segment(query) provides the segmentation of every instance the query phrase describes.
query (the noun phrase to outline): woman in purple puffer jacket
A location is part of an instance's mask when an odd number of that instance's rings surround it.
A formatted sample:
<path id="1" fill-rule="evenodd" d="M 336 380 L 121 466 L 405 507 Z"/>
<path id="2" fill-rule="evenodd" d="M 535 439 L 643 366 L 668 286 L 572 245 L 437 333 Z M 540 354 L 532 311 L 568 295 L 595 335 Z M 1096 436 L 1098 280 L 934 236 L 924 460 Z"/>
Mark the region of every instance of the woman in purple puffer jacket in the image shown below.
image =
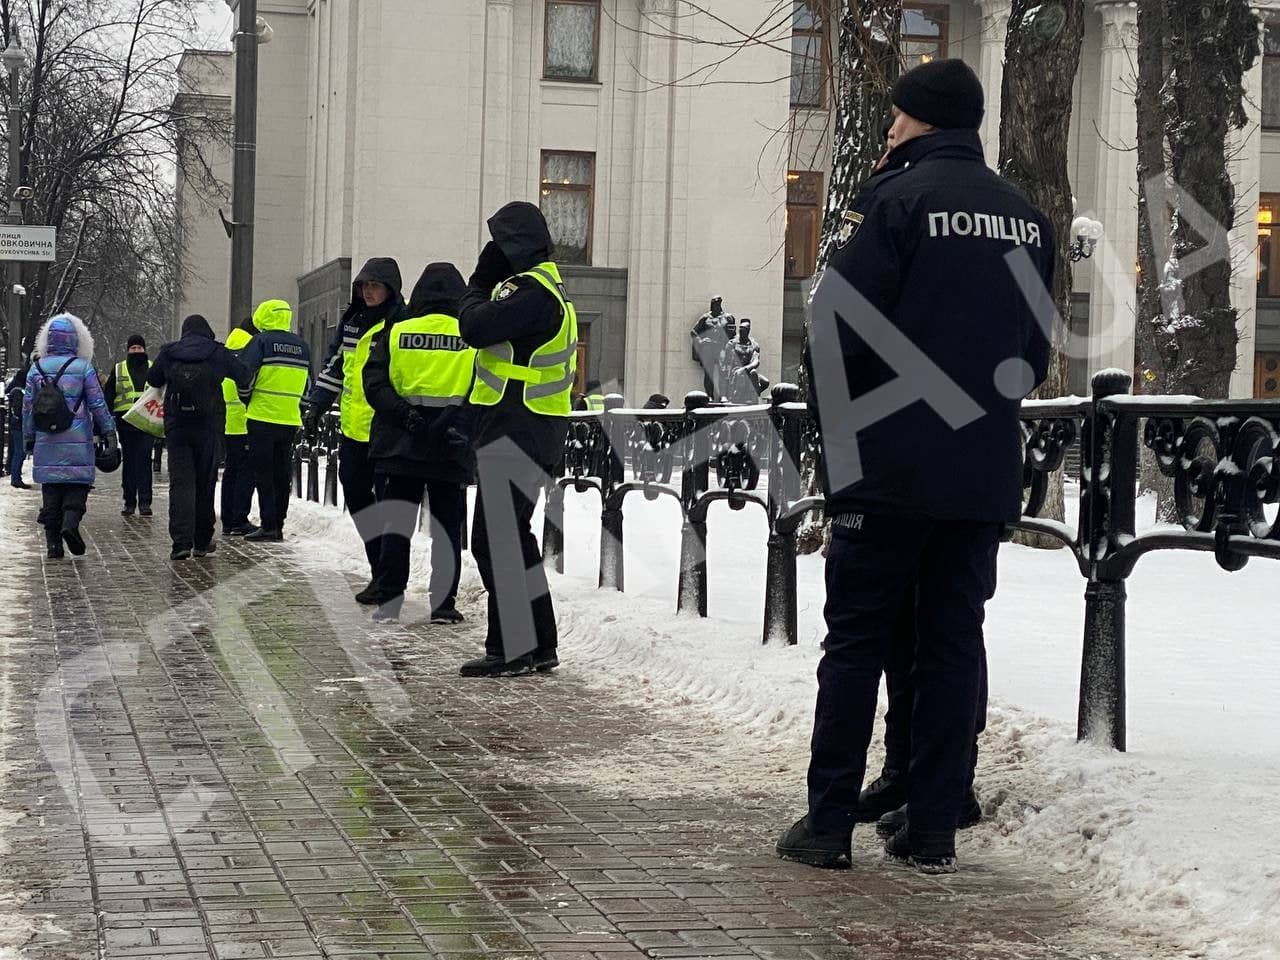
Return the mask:
<path id="1" fill-rule="evenodd" d="M 106 438 L 109 446 L 115 443 L 115 424 L 106 403 L 92 359 L 93 338 L 79 317 L 63 313 L 49 320 L 38 333 L 36 348 L 38 358 L 29 369 L 23 403 L 23 433 L 27 451 L 34 451 L 34 478 L 42 487 L 43 502 L 38 521 L 45 527 L 49 558 L 63 557 L 63 540 L 74 555 L 85 553 L 85 544 L 79 528 L 95 478 L 95 432 Z M 74 416 L 71 428 L 56 434 L 37 431 L 32 416 L 33 401 L 42 384 L 56 380 Z"/>

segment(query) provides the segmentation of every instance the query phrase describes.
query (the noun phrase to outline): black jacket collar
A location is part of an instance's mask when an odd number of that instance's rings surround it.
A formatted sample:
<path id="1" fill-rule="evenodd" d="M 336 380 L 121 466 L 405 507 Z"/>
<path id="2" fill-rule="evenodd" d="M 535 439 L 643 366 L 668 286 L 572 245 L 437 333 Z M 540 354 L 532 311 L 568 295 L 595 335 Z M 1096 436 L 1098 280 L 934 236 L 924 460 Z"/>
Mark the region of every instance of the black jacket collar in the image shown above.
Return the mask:
<path id="1" fill-rule="evenodd" d="M 945 130 L 912 139 L 891 151 L 884 167 L 877 173 L 884 173 L 914 165 L 928 158 L 939 158 L 962 159 L 985 163 L 981 142 L 977 130 L 962 129 L 958 130 Z"/>

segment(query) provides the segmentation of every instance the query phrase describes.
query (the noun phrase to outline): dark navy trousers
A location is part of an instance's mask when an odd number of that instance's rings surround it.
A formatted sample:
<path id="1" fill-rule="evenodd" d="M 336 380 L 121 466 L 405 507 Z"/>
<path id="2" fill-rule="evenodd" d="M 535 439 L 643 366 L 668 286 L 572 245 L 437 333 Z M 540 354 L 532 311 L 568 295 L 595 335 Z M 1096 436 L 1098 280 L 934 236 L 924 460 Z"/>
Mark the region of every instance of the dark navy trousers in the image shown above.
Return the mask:
<path id="1" fill-rule="evenodd" d="M 827 603 L 824 610 L 828 631 L 818 671 L 819 684 L 808 781 L 810 823 L 821 833 L 851 830 L 866 767 L 881 674 L 890 663 L 914 592 L 916 646 L 911 678 L 915 693 L 912 712 L 909 801 L 913 836 L 954 832 L 969 777 L 984 658 L 983 626 L 986 602 L 994 595 L 1002 524 L 866 514 L 836 517 L 826 568 Z"/>

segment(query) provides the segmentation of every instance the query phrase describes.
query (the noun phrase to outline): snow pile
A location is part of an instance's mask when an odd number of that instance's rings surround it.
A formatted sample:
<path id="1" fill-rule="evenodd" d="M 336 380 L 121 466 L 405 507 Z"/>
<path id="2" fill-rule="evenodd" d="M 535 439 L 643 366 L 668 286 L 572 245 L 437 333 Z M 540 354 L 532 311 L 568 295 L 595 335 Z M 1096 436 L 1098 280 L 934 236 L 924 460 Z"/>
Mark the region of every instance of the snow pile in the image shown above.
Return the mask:
<path id="1" fill-rule="evenodd" d="M 996 858 L 1054 874 L 1092 898 L 1098 915 L 1115 928 L 1153 936 L 1209 959 L 1280 957 L 1280 762 L 1274 736 L 1280 728 L 1280 653 L 1274 646 L 1274 567 L 1256 560 L 1240 574 L 1223 574 L 1204 553 L 1163 554 L 1144 558 L 1129 583 L 1129 754 L 1119 754 L 1074 742 L 1085 583 L 1068 554 L 1008 546 L 1002 551 L 1000 592 L 988 611 L 992 706 L 977 779 L 988 820 L 961 838 L 961 861 Z M 789 648 L 761 644 L 766 525 L 761 510 L 712 509 L 709 532 L 710 618 L 675 615 L 679 543 L 679 507 L 671 500 L 627 500 L 625 594 L 596 590 L 600 509 L 595 494 L 568 494 L 566 577 L 551 576 L 561 627 L 564 672 L 663 715 L 656 734 L 619 746 L 613 753 L 542 765 L 521 762 L 515 769 L 534 780 L 566 780 L 625 795 L 757 796 L 787 810 L 800 810 L 822 632 L 823 579 L 820 557 L 800 557 L 800 645 Z M 301 503 L 291 511 L 291 535 L 335 550 L 354 574 L 364 565 L 350 520 L 334 510 Z M 464 564 L 462 605 L 478 616 L 479 581 L 468 556 Z M 425 583 L 427 537 L 415 537 L 413 583 Z M 873 855 L 869 829 L 858 838 L 859 851 Z M 876 743 L 868 767 L 873 774 L 881 761 Z M 333 564 L 318 550 L 308 563 Z"/>

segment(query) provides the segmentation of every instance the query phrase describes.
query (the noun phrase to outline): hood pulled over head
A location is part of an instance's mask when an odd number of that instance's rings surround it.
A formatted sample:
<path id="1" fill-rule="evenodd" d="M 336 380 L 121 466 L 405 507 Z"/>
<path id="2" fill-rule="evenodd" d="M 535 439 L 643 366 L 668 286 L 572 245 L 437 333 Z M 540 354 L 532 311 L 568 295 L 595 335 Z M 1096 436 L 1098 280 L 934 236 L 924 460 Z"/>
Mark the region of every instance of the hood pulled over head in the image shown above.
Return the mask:
<path id="1" fill-rule="evenodd" d="M 491 235 L 511 264 L 515 273 L 521 273 L 551 258 L 553 244 L 547 224 L 541 210 L 533 204 L 523 201 L 515 201 L 505 205 L 487 221 Z"/>
<path id="2" fill-rule="evenodd" d="M 253 317 L 253 324 L 260 331 L 290 331 L 292 318 L 292 310 L 287 302 L 279 299 L 265 300 L 255 309 Z"/>
<path id="3" fill-rule="evenodd" d="M 55 356 L 77 356 L 86 360 L 91 360 L 94 352 L 94 341 L 85 324 L 79 317 L 69 313 L 63 313 L 53 317 L 43 325 L 37 336 L 36 351 L 40 357 Z"/>
<path id="4" fill-rule="evenodd" d="M 194 314 L 187 317 L 183 322 L 181 329 L 182 337 L 195 336 L 206 338 L 211 340 L 215 339 L 214 333 L 206 318 L 198 314 Z"/>
<path id="5" fill-rule="evenodd" d="M 402 277 L 397 261 L 393 258 L 380 257 L 368 259 L 353 280 L 352 287 L 352 302 L 363 302 L 358 285 L 365 282 L 380 282 L 392 291 L 390 299 L 394 301 L 402 294 Z"/>
<path id="6" fill-rule="evenodd" d="M 408 310 L 410 316 L 419 317 L 434 313 L 456 316 L 461 298 L 466 292 L 466 283 L 458 270 L 451 262 L 438 262 L 427 265 L 413 289 Z"/>

